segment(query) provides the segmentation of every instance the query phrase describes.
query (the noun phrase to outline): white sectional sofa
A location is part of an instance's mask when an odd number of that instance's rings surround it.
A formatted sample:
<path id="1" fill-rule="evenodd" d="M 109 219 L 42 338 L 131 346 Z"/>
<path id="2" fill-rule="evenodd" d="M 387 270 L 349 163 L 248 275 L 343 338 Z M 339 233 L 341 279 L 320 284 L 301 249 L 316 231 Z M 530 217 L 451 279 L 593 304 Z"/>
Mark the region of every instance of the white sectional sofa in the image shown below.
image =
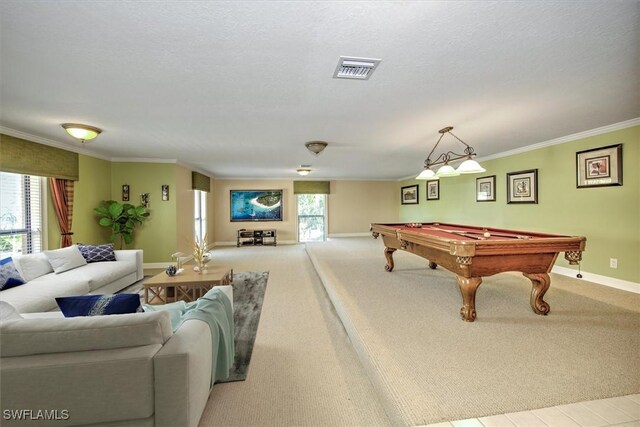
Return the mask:
<path id="1" fill-rule="evenodd" d="M 54 273 L 52 268 L 44 253 L 26 255 L 22 258 L 28 257 L 30 271 L 23 274 L 28 283 L 0 292 L 0 300 L 9 303 L 21 313 L 40 312 L 57 310 L 56 297 L 90 294 L 112 294 L 130 285 L 143 278 L 143 250 L 115 250 L 116 261 L 94 262 L 60 273 Z"/>
<path id="2" fill-rule="evenodd" d="M 209 324 L 200 320 L 187 320 L 173 333 L 168 311 L 103 316 L 65 318 L 58 312 L 4 315 L 0 325 L 0 413 L 6 414 L 16 410 L 27 410 L 31 417 L 45 410 L 57 417 L 59 421 L 51 422 L 2 419 L 2 426 L 33 425 L 53 425 L 66 426 L 89 425 L 114 427 L 118 426 L 193 427 L 197 426 L 209 396 L 214 349 Z M 221 290 L 233 301 L 232 286 L 220 286 Z"/>

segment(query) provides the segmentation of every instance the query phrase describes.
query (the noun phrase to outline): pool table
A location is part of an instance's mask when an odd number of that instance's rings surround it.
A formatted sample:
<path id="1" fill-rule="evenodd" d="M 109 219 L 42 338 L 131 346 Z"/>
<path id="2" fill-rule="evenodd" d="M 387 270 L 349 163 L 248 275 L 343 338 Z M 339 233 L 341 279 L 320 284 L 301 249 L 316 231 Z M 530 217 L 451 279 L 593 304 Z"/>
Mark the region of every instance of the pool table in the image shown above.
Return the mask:
<path id="1" fill-rule="evenodd" d="M 385 247 L 386 269 L 389 273 L 394 269 L 393 253 L 399 249 L 412 253 L 427 259 L 429 268 L 434 269 L 439 265 L 454 273 L 462 295 L 463 304 L 460 313 L 463 320 L 472 322 L 476 319 L 475 300 L 476 290 L 482 282 L 482 277 L 509 271 L 522 272 L 532 283 L 530 303 L 534 312 L 541 315 L 549 314 L 550 308 L 543 298 L 550 285 L 549 273 L 559 253 L 565 251 L 565 258 L 572 264 L 579 264 L 586 244 L 586 237 L 568 236 L 443 223 L 406 223 L 384 224 L 375 223 L 370 225 L 373 237 L 378 238 L 381 234 Z"/>

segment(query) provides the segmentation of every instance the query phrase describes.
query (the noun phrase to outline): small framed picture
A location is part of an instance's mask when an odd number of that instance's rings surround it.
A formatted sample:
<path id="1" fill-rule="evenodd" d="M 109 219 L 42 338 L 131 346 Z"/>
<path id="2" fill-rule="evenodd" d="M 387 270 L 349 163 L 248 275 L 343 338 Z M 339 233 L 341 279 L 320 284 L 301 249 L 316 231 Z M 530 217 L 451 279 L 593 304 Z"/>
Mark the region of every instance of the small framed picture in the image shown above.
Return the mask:
<path id="1" fill-rule="evenodd" d="M 534 204 L 538 204 L 537 177 L 537 169 L 530 170 L 516 172 L 507 173 L 507 204 L 524 204 L 529 203 Z"/>
<path id="2" fill-rule="evenodd" d="M 123 185 L 122 186 L 122 201 L 129 201 L 130 199 L 130 190 L 129 185 L 125 184 Z"/>
<path id="3" fill-rule="evenodd" d="M 407 186 L 401 187 L 401 204 L 419 204 L 419 185 L 411 185 Z"/>
<path id="4" fill-rule="evenodd" d="M 161 188 L 161 192 L 162 198 L 161 196 L 162 201 L 168 201 L 169 199 L 169 185 L 162 185 Z"/>
<path id="5" fill-rule="evenodd" d="M 439 180 L 429 180 L 431 181 L 426 181 L 426 190 L 427 188 L 426 200 L 439 200 Z"/>
<path id="6" fill-rule="evenodd" d="M 496 201 L 495 189 L 496 183 L 496 175 L 481 177 L 476 179 L 476 202 L 489 202 Z"/>
<path id="7" fill-rule="evenodd" d="M 621 186 L 623 177 L 622 172 L 622 144 L 581 151 L 576 153 L 576 166 L 577 188 L 597 187 L 606 186 Z"/>

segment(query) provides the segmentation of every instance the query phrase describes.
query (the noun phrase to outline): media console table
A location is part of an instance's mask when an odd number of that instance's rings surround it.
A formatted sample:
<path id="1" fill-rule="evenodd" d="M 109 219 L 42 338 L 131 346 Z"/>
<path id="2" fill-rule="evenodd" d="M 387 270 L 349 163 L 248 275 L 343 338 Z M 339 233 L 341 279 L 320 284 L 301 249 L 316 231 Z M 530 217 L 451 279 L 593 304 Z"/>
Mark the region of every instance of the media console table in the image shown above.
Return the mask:
<path id="1" fill-rule="evenodd" d="M 275 229 L 267 229 L 255 230 L 239 229 L 237 232 L 237 246 L 269 245 L 276 246 L 277 242 L 277 233 Z"/>

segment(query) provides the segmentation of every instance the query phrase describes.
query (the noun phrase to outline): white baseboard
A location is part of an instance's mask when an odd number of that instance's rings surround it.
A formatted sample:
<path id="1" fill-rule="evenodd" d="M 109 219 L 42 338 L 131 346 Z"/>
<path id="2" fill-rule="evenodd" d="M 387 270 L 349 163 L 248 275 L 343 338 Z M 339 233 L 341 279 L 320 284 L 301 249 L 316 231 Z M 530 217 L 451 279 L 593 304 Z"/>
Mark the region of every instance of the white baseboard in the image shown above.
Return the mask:
<path id="1" fill-rule="evenodd" d="M 328 237 L 330 238 L 334 238 L 355 237 L 370 237 L 372 236 L 371 232 L 365 232 L 361 233 L 339 233 L 329 234 Z"/>
<path id="2" fill-rule="evenodd" d="M 584 280 L 595 283 L 614 288 L 634 293 L 640 294 L 640 283 L 637 283 L 595 274 L 582 271 L 581 273 Z M 566 267 L 554 266 L 552 272 L 562 275 L 575 278 L 578 271 Z"/>

